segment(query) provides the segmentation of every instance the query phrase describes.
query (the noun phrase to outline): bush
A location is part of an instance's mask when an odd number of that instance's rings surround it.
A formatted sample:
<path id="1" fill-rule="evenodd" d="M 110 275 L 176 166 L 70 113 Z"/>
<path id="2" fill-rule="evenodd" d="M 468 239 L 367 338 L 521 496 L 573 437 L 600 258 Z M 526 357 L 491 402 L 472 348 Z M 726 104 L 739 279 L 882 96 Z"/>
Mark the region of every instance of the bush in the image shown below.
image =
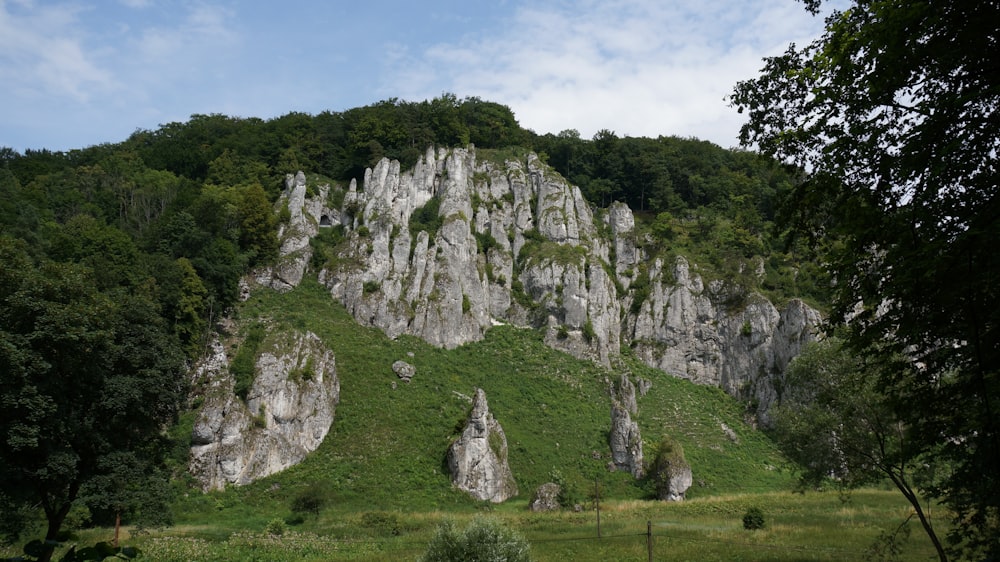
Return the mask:
<path id="1" fill-rule="evenodd" d="M 308 486 L 296 494 L 291 503 L 291 511 L 296 514 L 310 514 L 317 516 L 326 503 L 326 490 L 316 482 Z"/>
<path id="2" fill-rule="evenodd" d="M 493 519 L 480 517 L 475 519 L 464 531 L 458 532 L 452 523 L 447 521 L 441 524 L 431 541 L 425 554 L 420 560 L 424 562 L 441 562 L 490 561 L 523 562 L 530 561 L 530 546 L 523 536 Z"/>
<path id="3" fill-rule="evenodd" d="M 361 515 L 361 525 L 369 529 L 378 536 L 397 536 L 401 534 L 401 527 L 398 519 L 394 514 L 378 512 L 367 512 Z"/>
<path id="4" fill-rule="evenodd" d="M 763 513 L 758 507 L 750 507 L 743 517 L 743 527 L 747 530 L 756 530 L 761 529 L 765 526 Z"/>
<path id="5" fill-rule="evenodd" d="M 268 535 L 275 536 L 280 536 L 284 534 L 287 529 L 287 526 L 284 520 L 280 518 L 275 518 L 270 521 L 265 527 L 265 531 Z"/>

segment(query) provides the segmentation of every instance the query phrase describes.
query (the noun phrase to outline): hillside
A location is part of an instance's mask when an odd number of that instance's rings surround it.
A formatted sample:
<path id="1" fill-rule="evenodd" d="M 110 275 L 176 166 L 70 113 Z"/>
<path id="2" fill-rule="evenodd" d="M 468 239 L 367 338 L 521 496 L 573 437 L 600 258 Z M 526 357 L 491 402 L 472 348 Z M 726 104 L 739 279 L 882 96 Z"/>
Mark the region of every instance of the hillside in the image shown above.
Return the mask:
<path id="1" fill-rule="evenodd" d="M 213 443 L 212 423 L 235 411 L 228 438 L 246 442 L 268 466 L 288 469 L 216 498 L 224 506 L 236 499 L 252 520 L 282 510 L 290 490 L 316 483 L 348 505 L 470 507 L 476 503 L 451 489 L 443 465 L 444 448 L 456 436 L 474 390 L 482 387 L 509 437 L 511 467 L 526 502 L 537 485 L 554 478 L 585 499 L 595 478 L 612 498 L 644 498 L 653 494 L 648 480 L 609 470 L 610 389 L 621 381 L 653 383 L 632 414 L 647 460 L 667 433 L 682 443 L 695 472 L 691 496 L 788 486 L 776 449 L 745 420 L 764 419 L 784 366 L 813 332 L 819 314 L 796 295 L 822 304 L 821 276 L 794 244 L 783 253 L 773 221 L 792 176 L 751 154 L 728 151 L 691 139 L 621 139 L 606 131 L 590 142 L 572 134 L 541 137 L 519 128 L 507 109 L 487 102 L 447 98 L 426 104 L 384 103 L 339 114 L 291 115 L 270 121 L 203 116 L 137 133 L 124 142 L 64 152 L 0 150 L 0 256 L 3 266 L 4 356 L 5 435 L 52 435 L 50 442 L 23 439 L 6 466 L 4 500 L 12 538 L 25 531 L 57 538 L 70 510 L 81 510 L 93 524 L 168 522 L 172 498 L 160 467 L 168 460 L 178 521 L 204 518 L 215 500 L 185 475 L 190 449 Z M 309 333 L 335 358 L 338 388 L 330 387 L 330 423 L 311 434 L 317 450 L 276 451 L 251 440 L 288 420 L 249 404 L 261 347 Z M 209 350 L 219 332 L 225 382 L 210 395 L 190 370 Z M 409 360 L 418 373 L 409 384 L 392 380 L 392 361 Z M 430 106 L 455 118 L 414 130 Z M 35 497 L 59 506 L 46 512 L 47 530 L 39 534 Z M 307 387 L 313 374 L 306 363 L 284 383 Z M 75 468 L 45 480 L 63 455 L 76 459 Z M 86 381 L 87 394 L 65 394 L 63 381 Z M 141 412 L 149 418 L 144 427 L 118 419 Z M 75 346 L 47 343 L 68 336 Z"/>
<path id="2" fill-rule="evenodd" d="M 541 483 L 557 479 L 585 491 L 594 479 L 608 478 L 612 497 L 637 498 L 652 495 L 652 483 L 608 468 L 631 466 L 638 477 L 665 435 L 676 438 L 689 454 L 701 494 L 786 485 L 775 449 L 745 422 L 766 416 L 784 365 L 813 334 L 819 315 L 797 300 L 780 312 L 761 295 L 722 280 L 707 282 L 680 256 L 671 268 L 659 255 L 637 247 L 630 210 L 620 204 L 597 218 L 576 189 L 529 154 L 522 160 L 477 162 L 475 149 L 428 150 L 410 173 L 385 159 L 346 189 L 292 175 L 275 209 L 282 216 L 280 257 L 274 265 L 256 270 L 245 282 L 235 325 L 226 327 L 222 346 L 205 360 L 223 367 L 194 377 L 195 441 L 190 469 L 205 490 L 247 484 L 299 463 L 290 477 L 307 486 L 309 470 L 322 472 L 326 487 L 345 497 L 397 507 L 438 501 L 449 476 L 443 454 L 461 431 L 474 389 L 482 388 L 507 435 L 510 466 L 526 498 Z M 289 424 L 307 423 L 293 405 L 315 392 L 307 381 L 337 377 L 336 416 L 322 446 L 287 435 Z M 639 402 L 631 413 L 642 442 L 624 458 L 612 457 L 611 399 Z M 315 333 L 336 359 L 336 368 L 313 369 L 321 354 L 301 355 L 295 342 L 275 335 Z M 402 359 L 418 373 L 407 383 L 398 379 L 392 365 Z M 639 398 L 618 396 L 619 384 L 640 385 Z M 743 401 L 736 402 L 718 390 L 690 385 L 681 378 L 720 388 Z M 356 323 L 380 329 L 381 333 L 357 329 Z M 264 398 L 276 393 L 287 396 L 276 402 Z"/>
<path id="3" fill-rule="evenodd" d="M 236 510 L 265 519 L 285 508 L 296 492 L 319 483 L 339 509 L 386 510 L 469 509 L 477 504 L 453 488 L 443 464 L 445 451 L 469 409 L 468 397 L 477 386 L 487 391 L 492 411 L 503 425 L 511 445 L 511 466 L 522 492 L 517 503 L 527 502 L 534 488 L 560 474 L 582 500 L 590 494 L 595 477 L 608 497 L 645 499 L 653 493 L 646 483 L 621 472 L 608 472 L 609 380 L 616 372 L 547 348 L 536 331 L 503 326 L 491 329 L 484 340 L 446 351 L 409 336 L 391 340 L 376 329 L 362 328 L 312 279 L 287 294 L 262 290 L 239 308 L 240 323 L 267 318 L 272 330 L 294 329 L 314 331 L 336 353 L 342 398 L 332 430 L 318 450 L 299 465 L 243 488 L 181 502 L 178 523 L 202 521 L 218 498 Z M 682 381 L 629 359 L 623 363 L 633 374 L 653 382 L 648 394 L 639 398 L 639 419 L 650 447 L 668 433 L 681 442 L 699 483 L 689 491 L 692 498 L 728 493 L 788 490 L 792 479 L 779 452 L 764 434 L 745 425 L 743 407 L 719 390 Z M 401 357 L 417 367 L 411 383 L 401 382 L 390 368 Z M 728 437 L 721 424 L 731 427 L 737 439 Z"/>

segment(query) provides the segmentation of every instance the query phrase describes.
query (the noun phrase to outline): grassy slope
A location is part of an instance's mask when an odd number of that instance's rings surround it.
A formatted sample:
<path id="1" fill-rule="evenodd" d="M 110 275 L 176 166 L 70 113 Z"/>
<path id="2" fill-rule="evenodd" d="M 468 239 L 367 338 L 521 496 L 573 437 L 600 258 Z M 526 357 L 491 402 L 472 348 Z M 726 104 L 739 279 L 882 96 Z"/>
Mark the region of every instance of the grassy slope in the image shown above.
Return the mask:
<path id="1" fill-rule="evenodd" d="M 361 327 L 312 279 L 288 294 L 260 291 L 240 309 L 240 319 L 269 318 L 276 330 L 289 327 L 316 332 L 335 352 L 342 396 L 333 429 L 319 449 L 298 466 L 249 486 L 209 496 L 190 495 L 178 505 L 180 522 L 196 524 L 209 517 L 218 523 L 230 519 L 235 529 L 252 519 L 258 523 L 288 512 L 288 503 L 296 492 L 314 483 L 327 490 L 338 511 L 395 510 L 471 510 L 483 507 L 451 487 L 444 462 L 446 449 L 461 427 L 476 386 L 485 389 L 491 409 L 508 434 L 510 464 L 522 494 L 512 503 L 524 505 L 538 485 L 551 480 L 557 470 L 582 500 L 592 492 L 594 479 L 600 479 L 603 496 L 630 500 L 649 496 L 647 484 L 605 469 L 610 457 L 606 438 L 611 416 L 606 382 L 619 374 L 544 347 L 536 332 L 508 327 L 492 328 L 484 341 L 444 351 L 407 336 L 393 342 L 377 330 Z M 639 420 L 649 458 L 664 432 L 672 433 L 683 445 L 697 481 L 689 498 L 724 493 L 787 490 L 792 477 L 780 469 L 784 461 L 768 438 L 741 423 L 741 406 L 717 389 L 693 385 L 630 361 L 632 374 L 654 381 L 650 392 L 639 400 Z M 417 374 L 409 384 L 398 380 L 390 365 L 399 358 L 416 366 Z M 721 429 L 723 421 L 739 434 L 738 442 L 731 441 Z"/>
<path id="2" fill-rule="evenodd" d="M 881 533 L 895 529 L 911 511 L 897 492 L 859 491 L 847 504 L 835 493 L 792 494 L 792 478 L 775 447 L 765 436 L 741 423 L 742 407 L 719 390 L 693 385 L 627 361 L 632 374 L 653 380 L 652 390 L 639 400 L 639 422 L 648 447 L 667 431 L 683 444 L 697 483 L 686 502 L 673 504 L 644 500 L 650 490 L 624 473 L 607 473 L 609 410 L 605 379 L 616 374 L 544 347 L 534 332 L 504 327 L 492 329 L 484 341 L 446 352 L 409 337 L 391 341 L 379 331 L 360 327 L 312 280 L 289 294 L 259 292 L 240 310 L 244 322 L 264 315 L 276 326 L 315 331 L 336 353 L 342 393 L 334 427 L 320 448 L 301 464 L 249 486 L 208 494 L 187 488 L 175 507 L 176 526 L 124 539 L 157 561 L 247 561 L 414 560 L 424 551 L 438 523 L 448 518 L 463 526 L 486 510 L 529 538 L 535 560 L 637 560 L 646 557 L 646 523 L 651 521 L 656 559 L 697 560 L 836 560 L 868 558 L 865 551 Z M 486 389 L 492 410 L 507 432 L 512 469 L 521 488 L 520 497 L 498 506 L 485 505 L 453 490 L 442 465 L 446 449 L 470 405 L 454 393 L 471 394 L 477 385 Z M 591 501 L 583 512 L 530 513 L 525 507 L 535 486 L 548 480 L 556 468 L 585 501 L 597 477 L 602 489 L 601 540 L 596 540 L 595 513 Z M 274 520 L 289 517 L 292 497 L 309 486 L 325 491 L 329 499 L 322 511 L 277 537 L 261 532 Z M 901 551 L 901 560 L 922 560 L 933 554 L 928 540 L 916 529 Z M 768 527 L 751 533 L 742 529 L 741 518 L 750 505 L 763 509 Z M 390 367 L 397 358 L 416 365 L 417 373 L 410 385 L 397 380 Z M 110 529 L 80 531 L 81 545 L 108 539 Z M 740 438 L 734 443 L 721 431 L 725 422 Z M 0 549 L 2 555 L 14 555 L 17 549 Z"/>

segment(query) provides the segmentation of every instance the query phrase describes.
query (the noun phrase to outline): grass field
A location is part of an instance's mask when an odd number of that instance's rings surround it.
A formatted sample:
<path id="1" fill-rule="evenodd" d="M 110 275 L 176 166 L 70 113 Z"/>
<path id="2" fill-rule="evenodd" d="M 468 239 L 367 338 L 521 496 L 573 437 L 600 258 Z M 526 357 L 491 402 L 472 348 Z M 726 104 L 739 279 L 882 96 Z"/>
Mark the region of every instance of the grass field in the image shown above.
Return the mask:
<path id="1" fill-rule="evenodd" d="M 462 527 L 476 517 L 495 517 L 522 533 L 530 541 L 533 558 L 539 561 L 570 561 L 647 560 L 647 523 L 651 527 L 654 560 L 733 561 L 877 560 L 870 549 L 881 534 L 894 530 L 910 511 L 899 495 L 891 491 L 863 490 L 845 499 L 835 492 L 819 492 L 802 495 L 786 492 L 722 495 L 669 504 L 644 500 L 610 500 L 601 504 L 601 539 L 597 538 L 596 512 L 592 507 L 581 513 L 566 511 L 538 515 L 527 510 L 526 500 L 517 500 L 488 511 L 467 508 L 429 511 L 360 511 L 334 506 L 277 536 L 267 533 L 267 515 L 206 518 L 124 539 L 143 550 L 144 559 L 166 562 L 309 561 L 370 560 L 374 561 L 415 560 L 422 554 L 438 523 L 448 518 Z M 912 534 L 902 545 L 898 560 L 929 560 L 936 558 L 928 539 L 911 522 Z M 753 532 L 743 529 L 742 516 L 750 505 L 759 507 L 765 515 L 765 528 Z M 109 538 L 110 529 L 81 531 L 79 539 L 83 544 Z"/>

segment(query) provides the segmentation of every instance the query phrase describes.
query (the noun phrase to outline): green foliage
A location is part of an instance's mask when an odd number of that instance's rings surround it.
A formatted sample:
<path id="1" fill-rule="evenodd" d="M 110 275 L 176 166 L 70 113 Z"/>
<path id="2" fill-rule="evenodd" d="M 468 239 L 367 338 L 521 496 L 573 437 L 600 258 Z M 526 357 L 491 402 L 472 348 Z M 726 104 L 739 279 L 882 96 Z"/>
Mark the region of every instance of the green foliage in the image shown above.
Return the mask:
<path id="1" fill-rule="evenodd" d="M 641 310 L 642 304 L 648 299 L 651 289 L 649 274 L 645 264 L 640 264 L 638 272 L 629 288 L 630 288 L 632 299 L 630 306 L 630 312 L 637 315 Z"/>
<path id="2" fill-rule="evenodd" d="M 527 562 L 531 560 L 530 546 L 525 538 L 515 531 L 511 530 L 495 519 L 477 518 L 460 533 L 451 522 L 445 522 L 440 525 L 437 532 L 431 540 L 427 550 L 420 560 L 427 562 L 448 562 L 493 561 Z"/>
<path id="3" fill-rule="evenodd" d="M 251 254 L 249 265 L 269 263 L 278 256 L 278 239 L 276 235 L 278 220 L 264 191 L 258 182 L 241 189 L 242 197 L 239 210 L 240 220 L 240 249 Z"/>
<path id="4" fill-rule="evenodd" d="M 318 271 L 319 270 L 330 267 L 337 261 L 337 257 L 336 253 L 339 245 L 345 240 L 343 225 L 334 225 L 336 226 L 320 228 L 317 236 L 310 239 L 310 245 L 312 249 L 312 255 L 310 263 L 311 268 Z"/>
<path id="5" fill-rule="evenodd" d="M 183 355 L 150 297 L 138 288 L 114 287 L 102 293 L 87 267 L 31 259 L 22 243 L 0 235 L 0 339 L 0 432 L 6 445 L 0 449 L 0 498 L 5 536 L 16 537 L 27 523 L 21 516 L 43 505 L 47 527 L 45 539 L 56 540 L 67 514 L 79 499 L 95 514 L 112 509 L 136 520 L 170 517 L 165 504 L 163 464 L 168 447 L 161 429 L 174 420 L 185 392 Z"/>
<path id="6" fill-rule="evenodd" d="M 491 249 L 496 249 L 500 247 L 496 240 L 488 230 L 481 233 L 477 232 L 474 233 L 477 243 L 477 251 L 483 255 L 487 255 Z"/>
<path id="7" fill-rule="evenodd" d="M 88 562 L 92 561 L 101 562 L 108 558 L 123 560 L 131 560 L 141 556 L 141 551 L 134 547 L 114 547 L 110 542 L 100 541 L 91 546 L 85 547 L 77 551 L 75 545 L 59 558 L 61 562 Z M 48 560 L 52 550 L 62 545 L 58 542 L 35 540 L 26 544 L 23 549 L 25 556 L 7 559 L 11 562 L 18 561 Z"/>
<path id="8" fill-rule="evenodd" d="M 264 530 L 266 534 L 273 536 L 283 536 L 287 530 L 287 525 L 283 519 L 279 518 L 274 518 L 268 522 Z"/>
<path id="9" fill-rule="evenodd" d="M 764 528 L 765 524 L 763 511 L 759 508 L 754 506 L 749 508 L 743 516 L 742 520 L 744 529 L 749 530 L 759 530 Z"/>
<path id="10" fill-rule="evenodd" d="M 415 240 L 418 232 L 422 231 L 426 231 L 432 243 L 436 235 L 437 231 L 443 223 L 443 218 L 439 215 L 440 209 L 440 197 L 432 197 L 421 207 L 415 210 L 411 215 L 409 223 L 409 227 L 412 238 Z"/>
<path id="11" fill-rule="evenodd" d="M 326 487 L 317 482 L 313 482 L 295 494 L 291 503 L 290 508 L 293 513 L 300 514 L 310 514 L 314 516 L 319 516 L 320 510 L 324 508 L 328 500 L 328 491 Z"/>
<path id="12" fill-rule="evenodd" d="M 370 530 L 378 536 L 399 536 L 402 532 L 402 528 L 398 517 L 394 514 L 382 512 L 366 512 L 361 515 L 360 521 L 362 526 Z"/>
<path id="13" fill-rule="evenodd" d="M 229 369 L 235 380 L 234 393 L 245 402 L 256 375 L 256 361 L 260 346 L 266 334 L 266 327 L 260 323 L 254 323 L 247 327 L 243 340 L 230 364 Z"/>
<path id="14" fill-rule="evenodd" d="M 202 350 L 203 335 L 206 328 L 205 315 L 207 291 L 188 258 L 178 258 L 175 263 L 181 274 L 180 289 L 180 295 L 176 302 L 174 316 L 174 331 L 190 356 L 194 356 Z"/>
<path id="15" fill-rule="evenodd" d="M 377 281 L 364 281 L 363 284 L 363 293 L 366 295 L 377 293 L 381 288 L 381 284 Z"/>
<path id="16" fill-rule="evenodd" d="M 803 170 L 804 180 L 789 198 L 789 217 L 799 234 L 809 240 L 832 237 L 842 242 L 820 256 L 837 278 L 832 320 L 852 327 L 847 339 L 856 354 L 899 357 L 897 364 L 876 374 L 895 416 L 913 430 L 909 447 L 949 463 L 951 472 L 932 492 L 954 510 L 953 554 L 974 558 L 997 558 L 1000 551 L 1000 433 L 995 396 L 1000 395 L 1000 321 L 995 251 L 998 177 L 996 140 L 1000 135 L 1000 79 L 988 41 L 1000 13 L 997 3 L 856 2 L 826 20 L 824 35 L 803 47 L 791 45 L 783 54 L 766 59 L 760 77 L 737 84 L 731 101 L 750 118 L 741 130 L 741 141 Z M 815 13 L 823 2 L 814 0 L 806 4 Z"/>
<path id="17" fill-rule="evenodd" d="M 935 460 L 910 447 L 913 429 L 900 422 L 891 409 L 874 373 L 881 366 L 895 363 L 891 355 L 868 361 L 851 353 L 839 338 L 831 336 L 820 342 L 811 344 L 789 365 L 779 407 L 773 409 L 775 438 L 791 459 L 798 462 L 802 468 L 801 483 L 804 488 L 816 488 L 832 476 L 841 487 L 850 488 L 889 479 L 910 503 L 932 541 L 938 543 L 936 533 L 928 520 L 919 496 L 920 487 L 929 487 L 925 474 L 934 469 Z"/>

